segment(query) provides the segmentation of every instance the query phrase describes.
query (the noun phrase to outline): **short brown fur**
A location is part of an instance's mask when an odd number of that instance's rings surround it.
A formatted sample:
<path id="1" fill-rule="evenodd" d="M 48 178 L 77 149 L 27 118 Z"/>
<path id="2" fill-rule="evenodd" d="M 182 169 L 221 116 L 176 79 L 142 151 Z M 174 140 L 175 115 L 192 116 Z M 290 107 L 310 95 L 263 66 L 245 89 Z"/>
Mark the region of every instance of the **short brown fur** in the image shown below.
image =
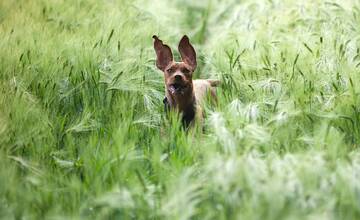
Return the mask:
<path id="1" fill-rule="evenodd" d="M 165 86 L 165 99 L 170 108 L 176 110 L 182 114 L 182 120 L 185 126 L 186 126 L 193 122 L 195 118 L 202 121 L 203 117 L 203 113 L 200 105 L 209 91 L 211 95 L 215 100 L 216 98 L 215 88 L 221 81 L 208 79 L 200 80 L 192 80 L 192 75 L 196 68 L 197 64 L 196 57 L 196 53 L 193 47 L 190 43 L 188 38 L 185 34 L 180 41 L 178 49 L 180 53 L 182 60 L 181 62 L 174 62 L 170 47 L 164 44 L 157 36 L 153 36 L 154 40 L 154 48 L 157 56 L 156 65 L 158 68 L 164 72 Z"/>

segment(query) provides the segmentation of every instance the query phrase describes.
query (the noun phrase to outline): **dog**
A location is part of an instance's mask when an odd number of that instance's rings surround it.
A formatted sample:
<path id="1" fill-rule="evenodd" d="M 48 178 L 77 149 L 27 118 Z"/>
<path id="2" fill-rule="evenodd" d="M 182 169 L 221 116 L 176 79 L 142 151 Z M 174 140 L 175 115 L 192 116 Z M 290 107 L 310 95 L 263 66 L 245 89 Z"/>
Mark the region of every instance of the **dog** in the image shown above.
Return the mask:
<path id="1" fill-rule="evenodd" d="M 156 67 L 164 73 L 165 85 L 165 96 L 164 100 L 165 110 L 174 110 L 181 114 L 183 127 L 188 127 L 196 121 L 203 122 L 203 113 L 201 105 L 209 92 L 211 96 L 216 102 L 216 93 L 215 88 L 220 84 L 220 80 L 204 79 L 192 80 L 192 76 L 197 67 L 196 54 L 194 47 L 191 44 L 188 37 L 185 34 L 181 39 L 178 46 L 178 50 L 181 56 L 182 61 L 178 62 L 174 61 L 172 52 L 169 46 L 165 44 L 155 35 L 153 36 L 154 42 L 154 47 L 156 54 Z"/>

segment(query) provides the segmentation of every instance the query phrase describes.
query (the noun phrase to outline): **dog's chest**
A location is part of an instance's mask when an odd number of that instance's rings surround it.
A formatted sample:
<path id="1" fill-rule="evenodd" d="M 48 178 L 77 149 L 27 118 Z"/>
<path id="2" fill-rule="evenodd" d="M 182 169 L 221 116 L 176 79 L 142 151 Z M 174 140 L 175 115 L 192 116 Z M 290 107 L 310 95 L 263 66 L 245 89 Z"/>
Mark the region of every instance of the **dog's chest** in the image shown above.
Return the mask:
<path id="1" fill-rule="evenodd" d="M 189 126 L 190 123 L 194 120 L 197 113 L 197 106 L 195 102 L 191 105 L 190 105 L 181 111 L 182 117 L 182 122 L 185 126 Z M 167 97 L 165 97 L 163 101 L 164 107 L 165 112 L 168 112 L 171 108 L 171 106 Z"/>

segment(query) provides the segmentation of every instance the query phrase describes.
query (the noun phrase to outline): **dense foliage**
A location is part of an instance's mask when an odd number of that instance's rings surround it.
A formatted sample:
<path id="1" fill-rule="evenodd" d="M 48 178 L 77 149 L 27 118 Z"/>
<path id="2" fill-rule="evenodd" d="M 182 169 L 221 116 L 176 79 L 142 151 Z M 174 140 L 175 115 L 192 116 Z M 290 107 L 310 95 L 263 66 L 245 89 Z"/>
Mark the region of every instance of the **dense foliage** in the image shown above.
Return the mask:
<path id="1" fill-rule="evenodd" d="M 0 7 L 0 218 L 9 219 L 286 219 L 360 219 L 360 79 L 360 4 L 356 1 L 226 0 L 193 1 L 137 0 L 133 1 L 109 0 L 104 1 L 88 0 L 73 1 L 55 0 L 2 0 Z M 163 75 L 155 66 L 155 55 L 152 45 L 152 34 L 156 34 L 172 47 L 178 60 L 179 56 L 175 49 L 183 33 L 189 36 L 198 54 L 198 68 L 193 78 L 217 78 L 223 81 L 218 91 L 219 101 L 217 106 L 206 105 L 205 131 L 195 128 L 186 133 L 182 131 L 176 116 L 165 117 L 162 102 L 164 94 Z"/>

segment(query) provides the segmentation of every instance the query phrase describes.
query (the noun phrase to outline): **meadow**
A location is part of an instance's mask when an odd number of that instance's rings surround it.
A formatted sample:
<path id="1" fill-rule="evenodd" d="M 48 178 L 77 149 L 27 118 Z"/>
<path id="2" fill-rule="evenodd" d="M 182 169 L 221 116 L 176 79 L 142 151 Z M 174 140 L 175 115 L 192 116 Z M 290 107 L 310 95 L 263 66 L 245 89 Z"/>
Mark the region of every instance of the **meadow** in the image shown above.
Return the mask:
<path id="1" fill-rule="evenodd" d="M 81 0 L 75 1 L 53 0 L 1 0 L 0 5 L 0 219 L 255 219 L 259 220 L 300 219 L 319 220 L 324 219 L 360 219 L 360 2 L 348 0 L 311 1 L 303 0 L 212 0 L 204 1 L 176 0 L 172 1 L 160 0 Z M 175 114 L 166 115 L 162 101 L 164 94 L 163 73 L 156 68 L 152 37 L 154 33 L 170 45 L 178 61 L 177 43 L 184 34 L 188 35 L 197 52 L 199 65 L 193 77 L 221 79 L 222 83 L 218 90 L 218 105 L 207 104 L 204 131 L 197 126 L 184 133 Z"/>

